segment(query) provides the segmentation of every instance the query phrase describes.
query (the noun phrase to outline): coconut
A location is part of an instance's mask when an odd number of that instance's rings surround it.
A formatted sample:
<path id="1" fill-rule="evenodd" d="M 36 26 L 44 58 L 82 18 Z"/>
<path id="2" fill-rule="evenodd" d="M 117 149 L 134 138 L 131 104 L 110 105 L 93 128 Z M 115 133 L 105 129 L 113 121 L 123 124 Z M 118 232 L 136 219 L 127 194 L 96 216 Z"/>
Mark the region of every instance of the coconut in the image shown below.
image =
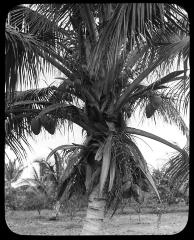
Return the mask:
<path id="1" fill-rule="evenodd" d="M 123 191 L 122 196 L 124 199 L 128 199 L 132 197 L 132 193 L 131 188 L 129 190 L 125 191 Z"/>
<path id="2" fill-rule="evenodd" d="M 142 202 L 143 204 L 144 199 L 144 195 L 141 189 L 137 184 L 133 184 L 131 187 L 132 194 L 134 199 L 135 199 L 135 201 L 141 204 Z"/>
<path id="3" fill-rule="evenodd" d="M 122 189 L 124 192 L 127 191 L 129 191 L 131 187 L 131 181 L 129 180 L 123 184 Z"/>
<path id="4" fill-rule="evenodd" d="M 162 98 L 159 96 L 152 96 L 151 99 L 151 103 L 155 109 L 158 109 L 160 106 L 162 102 Z"/>
<path id="5" fill-rule="evenodd" d="M 55 121 L 52 119 L 50 119 L 49 126 L 46 130 L 52 135 L 55 133 Z"/>
<path id="6" fill-rule="evenodd" d="M 38 135 L 40 132 L 41 127 L 41 123 L 39 118 L 35 118 L 34 119 L 33 118 L 31 122 L 31 126 L 32 132 L 36 135 Z"/>
<path id="7" fill-rule="evenodd" d="M 154 113 L 156 109 L 155 109 L 151 103 L 148 103 L 147 107 L 146 105 L 146 117 L 149 118 L 152 116 L 153 116 Z"/>
<path id="8" fill-rule="evenodd" d="M 55 133 L 55 129 L 56 121 L 50 117 L 46 115 L 43 115 L 41 118 L 41 122 L 43 126 L 49 133 L 53 135 Z"/>

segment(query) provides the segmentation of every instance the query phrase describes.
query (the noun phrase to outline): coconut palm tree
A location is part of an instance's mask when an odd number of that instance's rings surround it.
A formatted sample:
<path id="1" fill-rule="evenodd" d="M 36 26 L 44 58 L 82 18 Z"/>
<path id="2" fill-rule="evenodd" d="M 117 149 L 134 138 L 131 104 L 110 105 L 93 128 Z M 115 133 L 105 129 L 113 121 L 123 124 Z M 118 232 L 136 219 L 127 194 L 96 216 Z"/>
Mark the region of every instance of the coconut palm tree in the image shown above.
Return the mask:
<path id="1" fill-rule="evenodd" d="M 44 159 L 38 159 L 33 162 L 35 162 L 39 163 L 41 171 L 40 169 L 40 171 L 42 175 L 46 181 L 50 182 L 50 187 L 49 196 L 51 193 L 54 194 L 54 199 L 56 198 L 56 194 L 59 189 L 59 187 L 62 183 L 63 176 L 64 172 L 68 159 L 67 159 L 69 155 L 66 150 L 65 152 L 66 156 L 64 156 L 64 152 L 62 157 L 59 153 L 60 152 L 55 152 L 54 155 L 54 162 L 49 161 Z M 54 209 L 56 209 L 56 218 L 59 214 L 59 210 L 56 205 L 55 207 L 54 205 Z"/>
<path id="2" fill-rule="evenodd" d="M 5 114 L 6 142 L 17 154 L 20 147 L 18 143 L 20 139 L 27 143 L 27 137 L 39 134 L 42 128 L 54 135 L 56 127 L 62 126 L 66 120 L 70 127 L 75 123 L 82 127 L 85 134 L 85 142 L 81 145 L 62 145 L 50 152 L 47 160 L 58 150 L 70 150 L 73 154 L 69 159 L 58 194 L 58 201 L 62 198 L 68 199 L 74 194 L 88 194 L 88 208 L 82 234 L 100 234 L 105 212 L 115 212 L 124 195 L 135 195 L 138 202 L 139 191 L 148 191 L 152 187 L 160 198 L 147 166 L 146 162 L 134 140 L 134 135 L 139 135 L 156 140 L 175 149 L 187 158 L 187 153 L 175 145 L 153 134 L 134 128 L 129 125 L 134 113 L 139 111 L 143 118 L 157 121 L 160 116 L 164 121 L 176 124 L 184 134 L 188 135 L 188 130 L 180 114 L 180 108 L 187 109 L 189 102 L 189 22 L 186 12 L 179 6 L 172 4 L 148 3 L 130 3 L 128 4 L 42 4 L 26 6 L 18 6 L 9 13 L 6 25 L 6 106 Z M 42 89 L 37 89 L 38 75 L 42 70 L 41 65 L 48 69 L 58 69 L 63 75 L 59 78 L 62 82 L 58 86 L 52 85 Z M 17 84 L 31 86 L 32 82 L 36 88 L 20 92 L 16 91 Z"/>

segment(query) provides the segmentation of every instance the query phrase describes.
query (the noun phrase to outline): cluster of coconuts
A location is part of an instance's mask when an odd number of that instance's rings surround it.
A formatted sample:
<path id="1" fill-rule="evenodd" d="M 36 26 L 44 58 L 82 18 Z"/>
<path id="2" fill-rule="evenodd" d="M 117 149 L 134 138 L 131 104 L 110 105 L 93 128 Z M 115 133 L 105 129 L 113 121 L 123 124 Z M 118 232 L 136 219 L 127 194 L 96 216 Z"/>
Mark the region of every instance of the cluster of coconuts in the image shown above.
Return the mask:
<path id="1" fill-rule="evenodd" d="M 133 183 L 133 184 L 130 183 L 129 185 L 131 186 L 127 189 L 124 189 L 123 194 L 122 193 L 123 198 L 127 198 L 125 199 L 132 197 L 133 195 L 134 200 L 139 203 L 143 203 L 144 199 L 144 194 L 140 187 L 136 184 Z"/>
<path id="2" fill-rule="evenodd" d="M 162 98 L 160 96 L 156 95 L 150 97 L 150 101 L 146 107 L 146 117 L 149 118 L 152 116 L 153 116 L 154 112 L 160 107 L 162 102 Z"/>
<path id="3" fill-rule="evenodd" d="M 51 117 L 47 115 L 44 115 L 40 117 L 34 117 L 36 118 L 32 119 L 31 123 L 31 127 L 32 131 L 35 135 L 38 135 L 40 133 L 41 127 L 42 126 L 51 134 L 53 135 L 55 132 L 56 123 L 55 119 L 54 119 Z"/>

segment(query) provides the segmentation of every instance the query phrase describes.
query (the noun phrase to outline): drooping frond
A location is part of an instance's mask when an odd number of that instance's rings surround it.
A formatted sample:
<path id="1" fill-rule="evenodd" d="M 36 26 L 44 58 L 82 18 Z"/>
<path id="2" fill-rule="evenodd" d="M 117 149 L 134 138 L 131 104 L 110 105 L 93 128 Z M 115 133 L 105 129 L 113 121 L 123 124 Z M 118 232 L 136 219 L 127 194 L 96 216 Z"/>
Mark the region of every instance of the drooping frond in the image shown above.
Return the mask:
<path id="1" fill-rule="evenodd" d="M 173 16 L 174 10 L 174 6 L 170 4 L 166 5 L 154 3 L 155 4 L 148 3 L 144 4 L 140 3 L 131 3 L 129 4 L 118 4 L 113 8 L 108 21 L 104 28 L 103 32 L 101 33 L 101 37 L 91 58 L 89 67 L 90 71 L 96 73 L 100 67 L 100 63 L 105 54 L 108 59 L 113 59 L 108 64 L 108 69 L 111 68 L 116 58 L 118 52 L 118 48 L 127 41 L 127 46 L 131 51 L 134 45 L 141 45 L 142 42 L 149 41 L 157 30 L 163 27 L 169 28 L 173 24 L 168 21 Z M 176 10 L 176 14 L 182 16 L 180 8 L 179 10 Z M 183 31 L 182 28 L 181 23 L 179 23 L 179 31 Z M 107 4 L 107 8 L 112 4 Z M 111 42 L 111 45 L 108 44 Z"/>
<path id="2" fill-rule="evenodd" d="M 27 157 L 26 150 L 25 146 L 30 149 L 31 149 L 31 145 L 29 144 L 28 140 L 25 136 L 21 136 L 19 139 L 16 133 L 12 131 L 9 135 L 5 137 L 5 146 L 9 146 L 10 148 L 18 159 L 18 160 L 22 162 Z M 6 152 L 6 147 L 5 150 Z"/>
<path id="3" fill-rule="evenodd" d="M 23 143 L 29 146 L 28 137 L 34 137 L 32 130 L 31 125 L 34 118 L 40 117 L 44 115 L 48 115 L 52 116 L 55 120 L 55 127 L 63 126 L 65 121 L 72 125 L 72 121 L 73 122 L 81 126 L 89 132 L 92 131 L 96 131 L 94 126 L 90 122 L 89 124 L 88 118 L 82 109 L 72 105 L 72 99 L 66 96 L 67 92 L 62 92 L 61 96 L 58 101 L 57 96 L 60 92 L 57 87 L 51 86 L 46 88 L 40 89 L 29 90 L 22 92 L 15 92 L 11 101 L 7 98 L 5 109 L 5 123 L 6 141 L 6 145 L 10 146 L 16 154 L 20 155 L 20 158 L 25 157 L 25 149 L 22 145 Z M 70 102 L 70 104 L 67 103 Z"/>
<path id="4" fill-rule="evenodd" d="M 182 132 L 184 135 L 188 136 L 189 132 L 189 130 L 181 116 L 180 111 L 178 111 L 178 110 L 175 104 L 174 104 L 172 99 L 164 97 L 162 103 L 160 107 L 156 112 L 156 116 L 163 119 L 166 122 L 171 124 L 175 124 Z"/>
<path id="5" fill-rule="evenodd" d="M 37 77 L 40 72 L 43 72 L 43 65 L 44 67 L 44 71 L 49 69 L 50 72 L 53 68 L 53 67 L 59 69 L 63 73 L 69 77 L 71 73 L 70 68 L 69 70 L 73 58 L 70 56 L 67 58 L 67 54 L 65 54 L 64 49 L 59 46 L 58 42 L 65 45 L 67 50 L 72 43 L 66 44 L 61 43 L 68 41 L 67 38 L 71 39 L 70 34 L 71 33 L 60 28 L 54 20 L 50 20 L 35 10 L 22 6 L 18 6 L 8 13 L 8 18 L 6 24 L 6 36 L 5 40 L 6 54 L 6 90 L 16 90 L 16 85 L 21 84 L 25 86 L 30 86 L 34 83 L 37 84 Z"/>
<path id="6" fill-rule="evenodd" d="M 182 79 L 174 84 L 168 89 L 164 92 L 168 97 L 173 99 L 178 111 L 184 114 L 187 114 L 189 109 L 190 97 L 190 76 L 191 75 L 187 76 L 186 77 L 183 81 Z"/>
<path id="7" fill-rule="evenodd" d="M 37 84 L 38 79 L 38 75 L 42 70 L 39 57 L 36 53 L 35 49 L 38 45 L 38 41 L 28 34 L 24 33 L 20 33 L 10 26 L 7 26 L 5 30 L 5 82 L 6 92 L 12 91 L 16 90 L 17 84 L 24 85 L 27 83 L 24 79 L 29 79 L 28 81 L 28 85 Z M 20 78 L 17 78 L 19 74 Z"/>
<path id="8" fill-rule="evenodd" d="M 184 193 L 189 187 L 189 158 L 186 158 L 180 153 L 176 154 L 174 154 L 174 155 L 170 157 L 170 159 L 164 166 L 165 174 L 170 177 L 170 181 L 171 180 L 173 185 L 174 185 L 173 191 L 180 190 L 182 190 Z M 184 148 L 185 150 L 189 155 L 189 140 Z"/>
<path id="9" fill-rule="evenodd" d="M 62 174 L 60 179 L 60 183 L 58 187 L 57 196 L 57 200 L 61 200 L 60 201 L 68 199 L 72 196 L 73 193 L 78 194 L 81 192 L 83 193 L 81 194 L 85 193 L 85 186 L 84 182 L 85 178 L 85 173 L 84 168 L 85 170 L 85 165 L 83 162 L 83 156 L 82 151 L 78 149 L 78 147 L 73 146 L 69 146 L 65 145 L 67 146 L 63 146 L 63 149 L 67 149 L 67 151 L 65 152 L 68 156 L 67 166 L 66 167 Z"/>
<path id="10" fill-rule="evenodd" d="M 176 145 L 171 143 L 164 139 L 159 137 L 159 136 L 153 134 L 139 129 L 128 127 L 127 127 L 125 131 L 130 134 L 134 134 L 139 135 L 146 137 L 147 137 L 154 140 L 162 143 L 176 150 L 182 154 L 186 157 L 188 157 L 188 154 L 182 149 Z"/>
<path id="11" fill-rule="evenodd" d="M 36 194 L 38 194 L 42 193 L 43 194 L 47 197 L 49 196 L 48 189 L 48 187 L 47 187 L 45 179 L 41 176 L 39 176 L 39 174 L 37 170 L 33 167 L 33 177 L 31 178 L 26 178 L 22 179 L 21 183 L 24 184 L 28 185 L 29 186 L 33 189 Z"/>
<path id="12" fill-rule="evenodd" d="M 149 61 L 149 65 L 145 67 L 133 81 L 125 90 L 119 98 L 115 107 L 115 111 L 119 111 L 119 110 L 129 99 L 131 95 L 136 88 L 143 80 L 149 76 L 149 74 L 156 70 L 158 70 L 158 71 L 163 67 L 164 70 L 164 64 L 167 65 L 167 61 L 168 59 L 176 56 L 176 54 L 180 53 L 185 46 L 188 47 L 189 41 L 188 36 L 186 39 L 182 40 L 179 42 L 171 43 L 164 46 L 158 47 L 154 54 L 154 58 L 152 57 Z M 186 71 L 187 69 L 183 70 Z"/>
<path id="13" fill-rule="evenodd" d="M 153 188 L 157 195 L 160 200 L 160 197 L 148 169 L 147 164 L 140 151 L 134 142 L 132 142 L 132 139 L 124 134 L 114 135 L 113 134 L 112 153 L 109 174 L 106 182 L 104 191 L 107 198 L 106 211 L 112 210 L 112 217 L 119 206 L 119 204 L 123 198 L 129 198 L 133 197 L 137 202 L 142 202 L 141 196 L 143 192 L 149 191 L 150 188 Z"/>
<path id="14" fill-rule="evenodd" d="M 38 159 L 33 162 L 37 162 L 42 170 L 43 176 L 44 176 L 46 180 L 50 180 L 54 185 L 56 187 L 58 187 L 61 183 L 61 179 L 63 175 L 66 165 L 65 159 L 59 154 L 60 153 L 56 151 L 53 153 L 54 157 L 54 164 L 47 156 L 47 159 Z"/>

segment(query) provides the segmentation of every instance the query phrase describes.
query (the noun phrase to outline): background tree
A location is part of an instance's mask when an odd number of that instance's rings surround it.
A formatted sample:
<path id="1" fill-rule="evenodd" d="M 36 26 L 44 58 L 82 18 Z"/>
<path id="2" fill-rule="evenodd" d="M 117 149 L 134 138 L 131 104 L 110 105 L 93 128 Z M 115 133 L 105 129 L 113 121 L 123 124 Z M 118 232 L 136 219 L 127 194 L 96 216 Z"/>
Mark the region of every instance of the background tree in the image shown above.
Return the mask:
<path id="1" fill-rule="evenodd" d="M 144 158 L 134 140 L 133 135 L 141 135 L 163 143 L 175 149 L 187 158 L 187 153 L 175 145 L 150 133 L 127 126 L 135 112 L 139 111 L 145 117 L 157 120 L 155 116 L 162 117 L 164 121 L 176 124 L 184 134 L 188 135 L 188 130 L 180 114 L 180 108 L 187 109 L 189 101 L 189 22 L 186 12 L 178 6 L 173 4 L 147 3 L 131 3 L 125 4 L 41 4 L 28 7 L 19 6 L 9 13 L 6 28 L 6 96 L 7 101 L 5 113 L 6 121 L 6 142 L 17 153 L 21 146 L 17 143 L 19 138 L 27 143 L 27 136 L 40 133 L 41 127 L 53 135 L 56 128 L 67 120 L 71 127 L 72 122 L 83 128 L 86 140 L 82 145 L 60 146 L 51 152 L 48 158 L 56 151 L 60 149 L 71 149 L 75 153 L 67 166 L 58 196 L 58 201 L 63 195 L 67 200 L 75 193 L 89 194 L 89 201 L 87 214 L 82 234 L 98 234 L 102 225 L 105 211 L 111 209 L 113 215 L 116 210 L 124 192 L 132 191 L 138 195 L 139 189 L 149 191 L 150 187 L 159 195 Z M 14 92 L 18 83 L 28 85 L 32 83 L 38 84 L 38 74 L 41 70 L 42 63 L 47 67 L 52 65 L 64 74 L 61 78 L 62 82 L 57 86 L 52 86 L 42 89 L 28 90 L 20 93 Z M 17 78 L 17 74 L 22 78 Z"/>
<path id="2" fill-rule="evenodd" d="M 49 198 L 50 185 L 48 183 L 45 175 L 39 176 L 39 174 L 37 170 L 33 167 L 33 177 L 31 178 L 26 178 L 22 180 L 22 183 L 26 184 L 28 186 L 26 197 L 26 203 L 23 204 L 25 204 L 27 209 L 36 209 L 40 216 L 41 210 L 42 209 L 43 209 L 47 206 Z"/>
<path id="3" fill-rule="evenodd" d="M 152 174 L 152 176 L 156 184 L 158 190 L 160 194 L 162 202 L 165 204 L 171 203 L 172 199 L 170 199 L 171 195 L 172 185 L 170 181 L 169 177 L 165 176 L 165 175 L 164 171 L 157 169 L 155 169 Z"/>
<path id="4" fill-rule="evenodd" d="M 181 194 L 186 200 L 186 202 L 188 202 L 189 192 L 189 158 L 186 158 L 180 154 L 173 154 L 170 158 L 170 160 L 164 165 L 163 170 L 165 172 L 165 176 L 168 177 L 173 187 L 171 190 L 171 194 L 172 196 L 175 195 L 175 196 L 181 193 L 183 194 Z M 189 153 L 189 139 L 188 137 L 185 147 L 184 146 L 185 151 Z"/>
<path id="5" fill-rule="evenodd" d="M 8 157 L 8 162 L 4 165 L 5 189 L 5 208 L 9 208 L 15 210 L 16 208 L 16 198 L 15 200 L 16 193 L 15 189 L 12 187 L 12 183 L 16 182 L 18 180 L 22 173 L 24 169 L 24 167 L 22 163 L 17 161 L 19 160 L 16 157 L 13 161 L 9 158 Z"/>
<path id="6" fill-rule="evenodd" d="M 38 159 L 33 162 L 37 162 L 40 166 L 40 175 L 45 179 L 43 180 L 47 183 L 48 189 L 47 191 L 49 196 L 51 200 L 51 203 L 55 203 L 56 201 L 57 193 L 59 190 L 59 186 L 61 185 L 63 176 L 68 159 L 69 154 L 67 154 L 67 151 L 63 151 L 65 152 L 62 152 L 62 156 L 57 152 L 54 153 L 54 161 L 50 160 L 50 159 L 46 161 L 45 159 Z"/>

